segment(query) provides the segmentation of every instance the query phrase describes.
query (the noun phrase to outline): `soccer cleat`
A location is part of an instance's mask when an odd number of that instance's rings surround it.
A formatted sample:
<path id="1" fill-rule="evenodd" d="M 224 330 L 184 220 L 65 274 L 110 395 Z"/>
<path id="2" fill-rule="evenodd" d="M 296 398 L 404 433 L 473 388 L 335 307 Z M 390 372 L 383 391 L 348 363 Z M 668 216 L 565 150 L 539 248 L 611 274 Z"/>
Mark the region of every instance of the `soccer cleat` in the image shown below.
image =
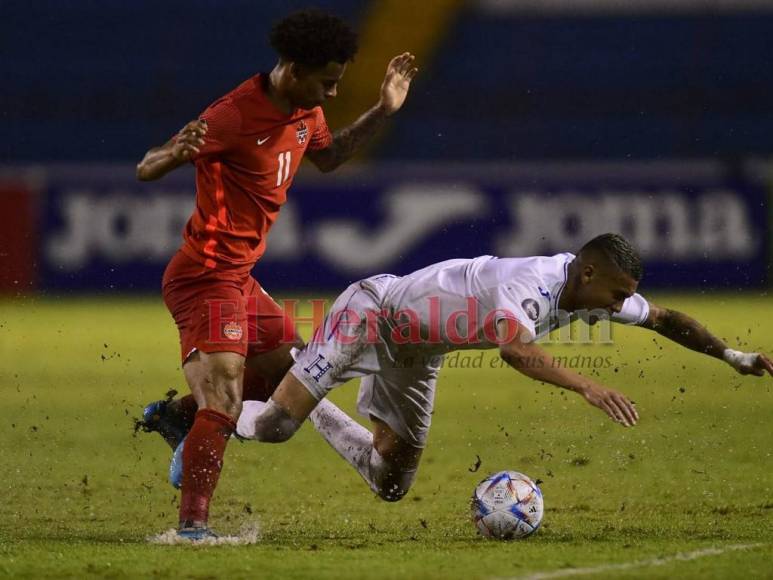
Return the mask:
<path id="1" fill-rule="evenodd" d="M 169 467 L 169 483 L 175 488 L 180 489 L 182 484 L 183 474 L 183 452 L 185 439 L 184 437 L 175 450 L 172 457 Z"/>
<path id="2" fill-rule="evenodd" d="M 172 400 L 167 399 L 153 402 L 147 405 L 143 411 L 142 419 L 137 422 L 136 429 L 141 429 L 145 432 L 158 432 L 172 449 L 176 449 L 187 434 L 191 426 L 190 421 L 185 418 L 172 404 Z"/>
<path id="3" fill-rule="evenodd" d="M 177 537 L 188 540 L 193 543 L 203 541 L 209 539 L 216 539 L 220 537 L 208 528 L 202 527 L 191 527 L 187 528 L 182 528 L 177 530 Z"/>

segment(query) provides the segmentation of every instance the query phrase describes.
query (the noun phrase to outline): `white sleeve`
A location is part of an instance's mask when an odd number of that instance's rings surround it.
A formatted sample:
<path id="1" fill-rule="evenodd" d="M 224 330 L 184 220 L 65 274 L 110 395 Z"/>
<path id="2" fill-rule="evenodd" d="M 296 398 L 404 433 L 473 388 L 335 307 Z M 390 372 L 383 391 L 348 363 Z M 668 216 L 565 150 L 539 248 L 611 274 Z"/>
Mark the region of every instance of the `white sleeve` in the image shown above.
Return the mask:
<path id="1" fill-rule="evenodd" d="M 515 319 L 520 326 L 527 329 L 532 337 L 536 337 L 535 323 L 542 313 L 540 311 L 541 307 L 539 301 L 534 299 L 525 287 L 517 284 L 509 284 L 498 287 L 494 293 L 495 323 L 503 319 Z"/>
<path id="2" fill-rule="evenodd" d="M 641 295 L 636 293 L 624 301 L 621 311 L 612 315 L 611 320 L 619 323 L 635 325 L 640 325 L 644 323 L 648 317 L 650 308 L 648 301 Z"/>

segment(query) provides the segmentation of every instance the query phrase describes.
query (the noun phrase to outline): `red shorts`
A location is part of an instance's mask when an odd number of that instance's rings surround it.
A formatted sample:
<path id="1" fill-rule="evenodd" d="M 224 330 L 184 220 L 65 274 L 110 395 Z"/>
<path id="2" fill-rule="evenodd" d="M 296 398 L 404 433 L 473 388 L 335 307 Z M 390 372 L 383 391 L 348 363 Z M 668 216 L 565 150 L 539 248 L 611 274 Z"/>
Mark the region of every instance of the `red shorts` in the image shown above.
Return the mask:
<path id="1" fill-rule="evenodd" d="M 181 356 L 183 362 L 196 350 L 208 353 L 225 351 L 238 353 L 247 357 L 271 351 L 286 342 L 291 344 L 297 340 L 293 322 L 250 274 L 206 268 L 179 250 L 172 258 L 165 271 L 162 285 L 164 302 L 175 320 L 180 334 Z"/>

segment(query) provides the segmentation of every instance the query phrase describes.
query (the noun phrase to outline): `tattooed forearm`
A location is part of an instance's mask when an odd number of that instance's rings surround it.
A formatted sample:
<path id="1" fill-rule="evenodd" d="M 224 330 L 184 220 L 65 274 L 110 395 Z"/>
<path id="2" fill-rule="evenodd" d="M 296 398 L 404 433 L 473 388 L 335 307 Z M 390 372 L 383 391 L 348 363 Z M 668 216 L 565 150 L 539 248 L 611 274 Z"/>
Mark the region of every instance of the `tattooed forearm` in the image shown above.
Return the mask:
<path id="1" fill-rule="evenodd" d="M 354 123 L 336 132 L 330 146 L 322 150 L 307 153 L 314 164 L 322 171 L 332 171 L 350 158 L 360 150 L 364 144 L 371 140 L 379 131 L 385 123 L 387 116 L 381 107 L 377 106 L 372 108 L 359 117 Z"/>
<path id="2" fill-rule="evenodd" d="M 713 335 L 701 324 L 686 314 L 676 311 L 666 309 L 650 327 L 663 336 L 689 349 L 716 357 L 721 359 L 726 346 L 723 341 Z"/>

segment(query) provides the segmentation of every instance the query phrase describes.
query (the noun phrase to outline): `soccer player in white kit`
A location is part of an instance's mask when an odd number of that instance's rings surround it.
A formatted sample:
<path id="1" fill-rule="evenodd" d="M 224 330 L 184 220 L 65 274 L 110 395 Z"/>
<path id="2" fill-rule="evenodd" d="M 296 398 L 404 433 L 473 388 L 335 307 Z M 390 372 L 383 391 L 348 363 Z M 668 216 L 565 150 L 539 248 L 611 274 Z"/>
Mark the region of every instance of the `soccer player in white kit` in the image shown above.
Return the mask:
<path id="1" fill-rule="evenodd" d="M 564 253 L 549 257 L 456 259 L 435 264 L 403 277 L 383 274 L 355 282 L 339 296 L 309 344 L 295 354 L 295 363 L 268 402 L 246 401 L 236 429 L 241 437 L 268 442 L 286 441 L 308 417 L 330 445 L 359 472 L 374 492 L 387 501 L 401 500 L 412 484 L 429 431 L 437 378 L 445 353 L 461 349 L 499 349 L 502 359 L 526 376 L 576 392 L 621 425 L 634 426 L 639 418 L 634 404 L 622 394 L 560 365 L 534 340 L 580 316 L 591 324 L 607 316 L 613 321 L 648 328 L 688 348 L 725 360 L 741 374 L 773 375 L 773 364 L 764 354 L 735 352 L 688 315 L 653 305 L 636 292 L 642 273 L 640 258 L 630 244 L 618 234 L 606 234 L 589 241 L 578 254 Z M 361 378 L 357 410 L 372 421 L 372 433 L 324 398 L 331 390 L 354 378 Z"/>

